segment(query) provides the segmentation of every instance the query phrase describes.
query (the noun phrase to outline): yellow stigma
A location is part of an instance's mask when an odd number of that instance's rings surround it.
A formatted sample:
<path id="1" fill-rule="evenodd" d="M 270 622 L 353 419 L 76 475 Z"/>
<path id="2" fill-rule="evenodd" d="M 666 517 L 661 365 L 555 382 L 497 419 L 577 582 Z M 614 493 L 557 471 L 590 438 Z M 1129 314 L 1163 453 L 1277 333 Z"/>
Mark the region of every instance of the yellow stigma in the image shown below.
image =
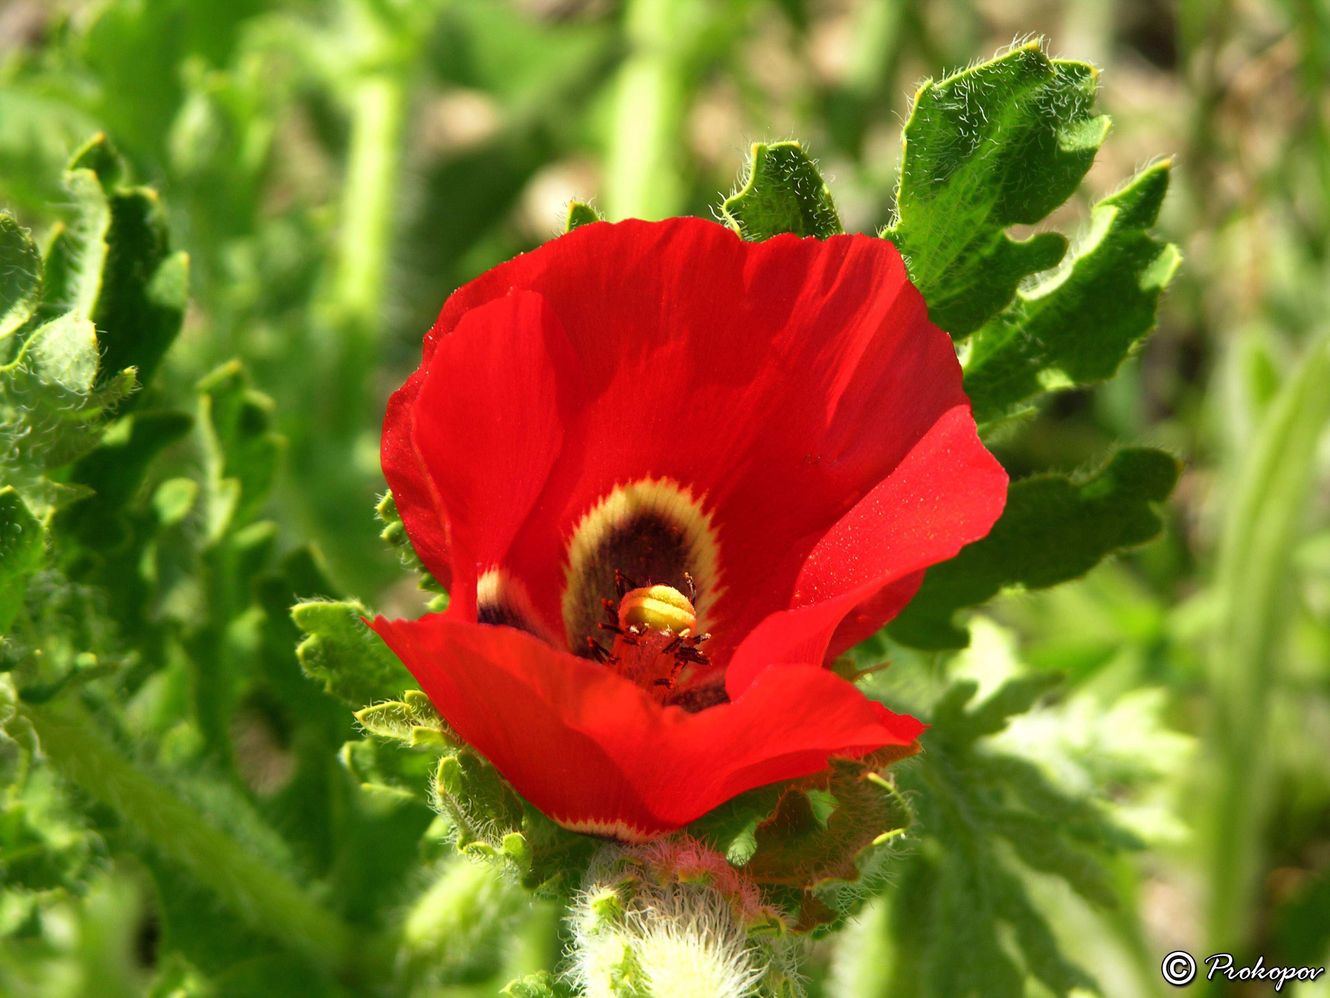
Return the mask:
<path id="1" fill-rule="evenodd" d="M 619 605 L 619 626 L 626 630 L 634 626 L 640 629 L 669 630 L 677 634 L 694 631 L 697 626 L 696 613 L 693 604 L 678 589 L 665 585 L 652 585 L 631 590 L 621 598 Z"/>

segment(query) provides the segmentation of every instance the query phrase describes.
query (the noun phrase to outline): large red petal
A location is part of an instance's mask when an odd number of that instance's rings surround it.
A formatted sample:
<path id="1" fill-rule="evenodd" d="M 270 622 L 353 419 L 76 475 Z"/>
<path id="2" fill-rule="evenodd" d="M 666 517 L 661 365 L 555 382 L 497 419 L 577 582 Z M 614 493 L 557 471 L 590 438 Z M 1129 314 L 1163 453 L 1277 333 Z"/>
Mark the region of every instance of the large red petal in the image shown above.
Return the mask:
<path id="1" fill-rule="evenodd" d="M 734 702 L 691 714 L 676 707 L 662 707 L 637 686 L 607 668 L 553 649 L 538 639 L 511 628 L 468 624 L 444 614 L 413 621 L 376 619 L 372 626 L 409 668 L 449 724 L 487 759 L 537 808 L 567 827 L 640 840 L 677 829 L 747 789 L 820 771 L 832 756 L 858 756 L 884 746 L 912 744 L 924 727 L 911 717 L 893 714 L 832 673 L 817 667 L 776 665 L 765 670 Z"/>
<path id="2" fill-rule="evenodd" d="M 516 538 L 510 563 L 546 619 L 557 620 L 569 530 L 614 485 L 649 477 L 669 477 L 702 497 L 719 536 L 723 595 L 708 624 L 715 633 L 711 654 L 722 661 L 741 636 L 772 611 L 788 606 L 803 564 L 819 539 L 890 473 L 943 415 L 966 402 L 950 338 L 928 323 L 923 300 L 909 283 L 895 248 L 885 241 L 856 235 L 820 240 L 780 237 L 758 244 L 743 242 L 723 227 L 696 218 L 589 225 L 490 271 L 450 297 L 426 345 L 432 379 L 441 378 L 440 395 L 475 375 L 473 368 L 441 363 L 449 342 L 477 307 L 520 288 L 538 291 L 567 332 L 571 351 L 556 376 L 581 379 L 583 405 L 564 425 L 564 448 Z M 532 416 L 525 408 L 505 421 L 517 433 L 527 432 Z M 491 330 L 505 344 L 529 335 L 523 327 Z M 490 474 L 486 465 L 467 473 Z"/>
<path id="3" fill-rule="evenodd" d="M 936 422 L 894 471 L 850 511 L 817 544 L 802 567 L 790 609 L 769 616 L 743 640 L 726 673 L 726 687 L 731 697 L 741 694 L 772 662 L 818 662 L 862 639 L 905 606 L 917 589 L 925 568 L 954 556 L 963 545 L 985 536 L 1004 508 L 1008 478 L 998 461 L 980 444 L 968 406 L 957 406 Z M 865 604 L 872 609 L 869 618 L 855 615 Z"/>

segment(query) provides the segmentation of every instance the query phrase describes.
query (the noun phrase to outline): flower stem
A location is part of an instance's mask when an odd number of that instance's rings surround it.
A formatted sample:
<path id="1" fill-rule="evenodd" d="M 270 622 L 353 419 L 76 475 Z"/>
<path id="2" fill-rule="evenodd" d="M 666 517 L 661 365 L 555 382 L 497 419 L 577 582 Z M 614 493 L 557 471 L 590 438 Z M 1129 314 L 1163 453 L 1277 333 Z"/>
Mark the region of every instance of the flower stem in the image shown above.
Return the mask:
<path id="1" fill-rule="evenodd" d="M 272 868 L 214 826 L 149 773 L 139 768 L 99 731 L 91 715 L 68 701 L 53 705 L 24 705 L 20 710 L 35 730 L 47 763 L 65 779 L 111 810 L 162 856 L 194 878 L 263 933 L 282 940 L 320 965 L 337 968 L 343 980 L 365 980 L 387 975 L 387 955 L 313 900 L 281 870 Z"/>

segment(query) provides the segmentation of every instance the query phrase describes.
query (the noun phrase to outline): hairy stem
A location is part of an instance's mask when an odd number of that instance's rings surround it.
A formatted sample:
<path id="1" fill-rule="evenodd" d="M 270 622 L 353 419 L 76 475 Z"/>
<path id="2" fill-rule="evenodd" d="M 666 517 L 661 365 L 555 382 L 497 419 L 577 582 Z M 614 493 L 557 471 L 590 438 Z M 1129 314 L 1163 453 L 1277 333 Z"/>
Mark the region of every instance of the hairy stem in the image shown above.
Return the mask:
<path id="1" fill-rule="evenodd" d="M 317 904 L 283 871 L 270 867 L 214 826 L 153 775 L 141 769 L 97 729 L 94 717 L 69 702 L 48 706 L 24 705 L 21 709 L 38 736 L 44 756 L 54 770 L 93 799 L 106 806 L 163 857 L 210 890 L 260 932 L 282 940 L 322 965 L 338 968 L 343 979 L 365 979 L 385 972 L 386 957 L 329 911 Z"/>

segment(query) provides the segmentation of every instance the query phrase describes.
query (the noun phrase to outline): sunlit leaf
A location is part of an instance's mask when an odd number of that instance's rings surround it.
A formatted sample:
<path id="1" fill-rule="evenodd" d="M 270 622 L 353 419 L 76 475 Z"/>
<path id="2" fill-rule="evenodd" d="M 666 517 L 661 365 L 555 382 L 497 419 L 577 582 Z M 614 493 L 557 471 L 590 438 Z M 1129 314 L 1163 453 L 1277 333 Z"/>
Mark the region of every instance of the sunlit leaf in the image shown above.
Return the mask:
<path id="1" fill-rule="evenodd" d="M 1055 266 L 1066 250 L 1064 237 L 1045 232 L 1017 242 L 1005 234 L 1008 226 L 1037 223 L 1074 193 L 1107 133 L 1109 120 L 1092 112 L 1098 72 L 1085 63 L 1049 59 L 1038 43 L 1030 43 L 939 81 L 928 80 L 918 91 L 904 133 L 895 222 L 882 233 L 900 248 L 912 280 L 925 296 L 932 321 L 959 339 L 974 331 L 1010 301 L 1023 277 Z"/>

